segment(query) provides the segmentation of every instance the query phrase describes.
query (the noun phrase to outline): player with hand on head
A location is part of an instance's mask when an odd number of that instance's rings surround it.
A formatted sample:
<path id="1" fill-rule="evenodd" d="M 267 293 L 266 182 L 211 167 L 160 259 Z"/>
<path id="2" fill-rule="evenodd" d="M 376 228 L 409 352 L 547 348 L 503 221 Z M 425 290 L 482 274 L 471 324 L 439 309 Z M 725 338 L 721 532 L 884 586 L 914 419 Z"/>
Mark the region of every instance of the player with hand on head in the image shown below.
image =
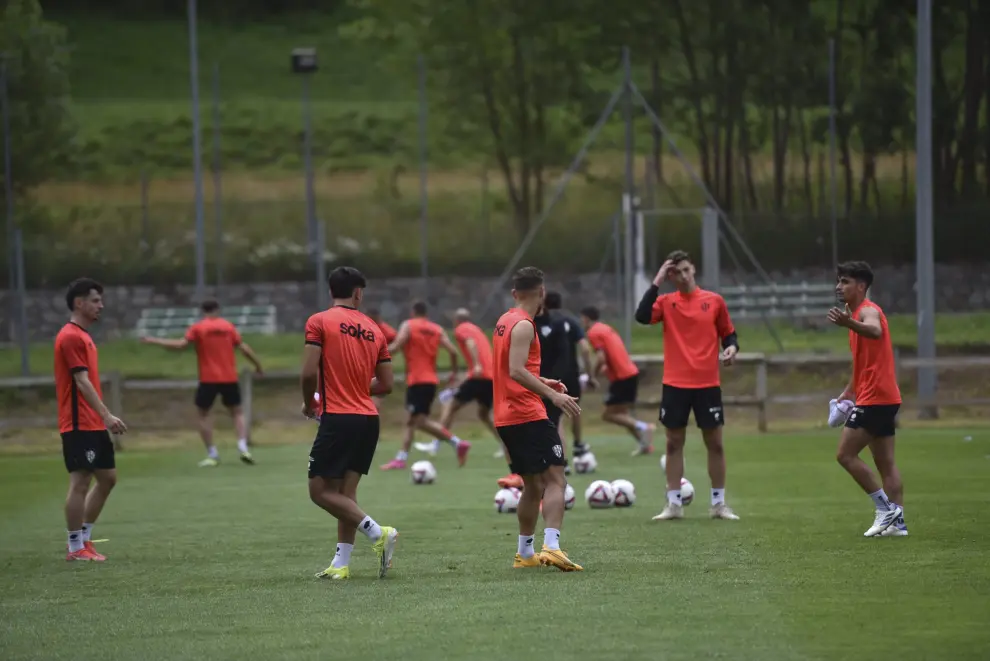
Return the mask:
<path id="1" fill-rule="evenodd" d="M 198 366 L 199 382 L 194 401 L 197 409 L 200 435 L 207 450 L 207 457 L 199 463 L 199 467 L 216 467 L 219 463 L 219 454 L 213 440 L 213 424 L 210 411 L 218 394 L 232 417 L 238 439 L 237 445 L 242 462 L 250 465 L 255 463 L 248 445 L 248 438 L 237 371 L 235 349 L 239 349 L 253 365 L 258 376 L 263 373 L 260 361 L 255 353 L 242 339 L 237 329 L 232 323 L 220 316 L 220 304 L 214 299 L 207 299 L 201 305 L 203 319 L 191 325 L 182 339 L 141 338 L 143 343 L 180 351 L 192 344 L 195 348 Z"/>
<path id="2" fill-rule="evenodd" d="M 711 481 L 711 501 L 710 516 L 715 519 L 734 520 L 740 519 L 725 503 L 726 466 L 722 433 L 724 421 L 719 364 L 732 365 L 739 350 L 737 335 L 724 300 L 719 294 L 701 289 L 695 282 L 695 267 L 687 252 L 676 250 L 669 255 L 638 305 L 635 320 L 642 325 L 663 323 L 663 344 L 664 364 L 660 420 L 666 430 L 666 462 L 667 504 L 655 520 L 683 519 L 680 485 L 683 477 L 683 452 L 689 415 L 693 411 L 697 426 L 701 429 L 708 456 L 708 470 Z M 677 291 L 660 295 L 659 288 L 665 280 L 672 280 Z"/>
<path id="3" fill-rule="evenodd" d="M 494 422 L 509 455 L 511 470 L 522 477 L 524 486 L 518 507 L 519 537 L 513 568 L 525 568 L 552 565 L 564 571 L 581 571 L 582 567 L 571 561 L 558 543 L 565 509 L 564 495 L 566 484 L 562 443 L 557 430 L 549 420 L 543 400 L 547 399 L 569 416 L 579 416 L 580 408 L 575 398 L 567 394 L 565 385 L 559 381 L 539 376 L 541 360 L 540 345 L 533 317 L 541 307 L 545 293 L 543 272 L 533 267 L 525 267 L 514 273 L 512 294 L 516 305 L 500 317 L 494 330 Z M 535 529 L 541 510 L 545 523 L 544 544 L 540 553 L 536 553 L 534 546 Z"/>
<path id="4" fill-rule="evenodd" d="M 455 448 L 460 467 L 465 464 L 471 444 L 459 438 L 444 427 L 428 417 L 437 391 L 438 378 L 436 361 L 439 348 L 443 347 L 450 357 L 450 383 L 457 380 L 457 350 L 442 327 L 427 318 L 427 305 L 423 302 L 416 302 L 412 307 L 412 318 L 402 323 L 394 340 L 389 346 L 389 352 L 403 351 L 406 363 L 406 404 L 408 415 L 401 449 L 393 460 L 381 466 L 383 470 L 404 469 L 414 437 L 415 431 L 419 430 L 449 443 Z"/>
<path id="5" fill-rule="evenodd" d="M 71 313 L 70 320 L 56 336 L 54 349 L 54 369 L 58 406 L 58 415 L 64 461 L 70 480 L 64 510 L 68 535 L 67 561 L 91 561 L 102 562 L 107 559 L 95 550 L 91 540 L 92 530 L 117 480 L 114 446 L 109 433 L 122 434 L 128 429 L 123 421 L 113 415 L 103 403 L 96 346 L 87 329 L 99 319 L 103 306 L 103 286 L 90 278 L 81 278 L 71 282 L 66 295 L 66 304 Z"/>
<path id="6" fill-rule="evenodd" d="M 387 343 L 376 323 L 359 311 L 367 283 L 360 271 L 350 267 L 338 267 L 329 274 L 328 281 L 333 307 L 310 317 L 305 326 L 305 343 L 301 373 L 302 411 L 307 417 L 319 419 L 319 428 L 309 456 L 308 483 L 311 500 L 337 520 L 337 545 L 333 563 L 316 577 L 337 580 L 349 578 L 349 560 L 358 530 L 370 540 L 379 562 L 379 577 L 384 578 L 390 567 L 398 533 L 395 528 L 380 525 L 360 508 L 357 502 L 357 490 L 361 477 L 368 474 L 379 439 L 380 421 L 372 396 L 387 395 L 393 388 L 393 372 Z M 318 400 L 314 396 L 318 389 L 321 395 Z"/>
<path id="7" fill-rule="evenodd" d="M 630 408 L 635 404 L 638 393 L 639 370 L 630 357 L 621 337 L 612 327 L 600 321 L 600 311 L 592 305 L 581 310 L 581 317 L 588 340 L 595 352 L 591 359 L 593 364 L 589 369 L 590 378 L 603 373 L 610 382 L 602 420 L 623 427 L 636 439 L 638 446 L 631 456 L 650 454 L 654 449 L 653 442 L 654 424 L 638 420 L 630 414 Z"/>
<path id="8" fill-rule="evenodd" d="M 864 536 L 907 536 L 908 532 L 903 515 L 903 487 L 900 474 L 895 462 L 896 417 L 902 401 L 896 375 L 892 344 L 886 318 L 881 308 L 867 298 L 874 276 L 867 262 L 852 261 L 837 266 L 836 295 L 845 305 L 831 309 L 827 315 L 829 322 L 849 330 L 849 342 L 853 360 L 853 377 L 839 396 L 838 401 L 852 400 L 854 404 L 846 420 L 837 452 L 837 461 L 871 498 L 875 506 L 875 520 Z M 883 483 L 878 483 L 874 474 L 859 455 L 868 446 Z"/>

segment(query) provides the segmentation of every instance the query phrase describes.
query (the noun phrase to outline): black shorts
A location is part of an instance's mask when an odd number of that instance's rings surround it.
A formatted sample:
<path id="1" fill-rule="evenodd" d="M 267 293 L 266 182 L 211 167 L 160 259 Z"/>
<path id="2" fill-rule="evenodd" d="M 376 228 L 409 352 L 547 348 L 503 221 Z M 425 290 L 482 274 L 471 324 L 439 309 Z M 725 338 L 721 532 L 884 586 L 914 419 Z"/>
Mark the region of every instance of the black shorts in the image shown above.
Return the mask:
<path id="1" fill-rule="evenodd" d="M 567 394 L 580 400 L 581 396 L 581 387 L 579 377 L 567 377 L 558 379 L 567 387 Z M 548 399 L 543 399 L 549 420 L 553 423 L 558 428 L 563 414 L 562 410 L 557 407 Z M 556 377 L 546 377 L 549 378 L 558 378 Z"/>
<path id="2" fill-rule="evenodd" d="M 695 422 L 700 429 L 713 429 L 724 425 L 724 415 L 721 388 L 717 386 L 704 388 L 682 388 L 664 384 L 662 390 L 660 421 L 665 428 L 672 429 L 681 429 L 687 426 L 690 413 L 694 412 Z"/>
<path id="3" fill-rule="evenodd" d="M 407 386 L 405 398 L 406 409 L 412 414 L 417 415 L 429 415 L 436 395 L 437 388 L 436 384 L 416 384 Z"/>
<path id="4" fill-rule="evenodd" d="M 195 403 L 196 407 L 202 410 L 210 410 L 212 407 L 217 396 L 221 397 L 223 405 L 229 408 L 240 406 L 242 402 L 241 394 L 238 382 L 228 383 L 204 383 L 200 382 L 195 395 Z"/>
<path id="5" fill-rule="evenodd" d="M 849 429 L 862 429 L 874 437 L 879 438 L 895 436 L 896 430 L 896 420 L 900 405 L 895 403 L 890 405 L 876 405 L 854 406 L 845 424 Z"/>
<path id="6" fill-rule="evenodd" d="M 638 380 L 639 376 L 635 375 L 626 379 L 611 382 L 608 391 L 605 401 L 606 406 L 617 405 L 631 405 L 636 402 L 638 391 Z"/>
<path id="7" fill-rule="evenodd" d="M 105 430 L 95 431 L 80 431 L 66 431 L 61 434 L 63 454 L 66 469 L 70 473 L 78 471 L 84 471 L 107 470 L 115 468 L 115 452 L 109 431 Z"/>
<path id="8" fill-rule="evenodd" d="M 349 470 L 366 476 L 370 469 L 378 443 L 380 424 L 379 416 L 375 415 L 324 413 L 321 417 L 318 431 L 310 452 L 308 474 L 310 478 L 319 477 L 330 479 L 341 479 Z"/>
<path id="9" fill-rule="evenodd" d="M 504 443 L 509 456 L 511 472 L 520 475 L 534 475 L 543 473 L 552 466 L 566 466 L 563 448 L 557 429 L 548 418 L 519 424 L 497 427 L 498 434 Z"/>
<path id="10" fill-rule="evenodd" d="M 454 395 L 454 399 L 461 404 L 465 404 L 475 401 L 481 406 L 485 408 L 492 408 L 493 404 L 493 381 L 489 379 L 477 378 L 473 378 L 465 381 L 460 385 Z"/>

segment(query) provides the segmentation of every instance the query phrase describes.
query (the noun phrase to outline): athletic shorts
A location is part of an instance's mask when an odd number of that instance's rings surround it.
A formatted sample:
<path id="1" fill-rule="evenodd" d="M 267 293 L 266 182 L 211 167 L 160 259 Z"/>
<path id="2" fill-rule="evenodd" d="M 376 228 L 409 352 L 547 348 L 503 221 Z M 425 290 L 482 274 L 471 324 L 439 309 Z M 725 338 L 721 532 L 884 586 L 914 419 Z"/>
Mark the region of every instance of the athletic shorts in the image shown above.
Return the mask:
<path id="1" fill-rule="evenodd" d="M 701 429 L 713 429 L 724 425 L 724 415 L 721 388 L 717 386 L 704 388 L 682 388 L 663 384 L 660 414 L 660 422 L 667 429 L 681 429 L 687 426 L 690 414 L 693 410 L 696 425 Z"/>
<path id="2" fill-rule="evenodd" d="M 605 401 L 605 405 L 631 405 L 636 402 L 638 391 L 638 377 L 640 376 L 636 375 L 626 379 L 611 382 L 608 391 Z"/>
<path id="3" fill-rule="evenodd" d="M 579 376 L 575 375 L 558 379 L 567 387 L 567 394 L 580 400 L 581 396 L 581 388 Z M 546 408 L 548 417 L 553 424 L 558 427 L 563 414 L 562 410 L 557 407 L 548 399 L 542 399 Z M 558 378 L 556 377 L 546 377 L 549 378 Z"/>
<path id="4" fill-rule="evenodd" d="M 407 386 L 406 391 L 405 400 L 406 408 L 411 414 L 418 415 L 429 415 L 436 395 L 437 388 L 437 384 L 417 384 Z"/>
<path id="5" fill-rule="evenodd" d="M 556 427 L 548 418 L 519 424 L 497 427 L 497 432 L 505 445 L 509 455 L 511 472 L 520 475 L 534 475 L 543 473 L 552 466 L 565 466 L 566 462 L 560 438 Z"/>
<path id="6" fill-rule="evenodd" d="M 454 395 L 454 399 L 461 404 L 465 404 L 475 401 L 481 406 L 489 409 L 493 407 L 493 383 L 492 379 L 474 378 L 465 381 L 460 385 Z"/>
<path id="7" fill-rule="evenodd" d="M 895 436 L 896 430 L 896 420 L 900 405 L 895 403 L 890 405 L 874 405 L 854 406 L 845 424 L 849 429 L 863 429 L 874 437 L 879 438 Z"/>
<path id="8" fill-rule="evenodd" d="M 380 423 L 379 416 L 375 415 L 324 413 L 321 417 L 318 431 L 309 455 L 309 478 L 320 477 L 331 479 L 341 479 L 348 470 L 365 476 L 369 472 L 378 443 Z"/>
<path id="9" fill-rule="evenodd" d="M 241 394 L 238 381 L 230 383 L 200 383 L 195 394 L 195 403 L 196 407 L 202 410 L 210 410 L 212 407 L 217 396 L 219 395 L 224 406 L 230 408 L 240 406 L 242 402 Z"/>
<path id="10" fill-rule="evenodd" d="M 86 431 L 78 430 L 61 433 L 63 454 L 65 466 L 68 472 L 84 471 L 107 470 L 115 468 L 115 452 L 109 431 L 105 430 L 95 431 Z"/>

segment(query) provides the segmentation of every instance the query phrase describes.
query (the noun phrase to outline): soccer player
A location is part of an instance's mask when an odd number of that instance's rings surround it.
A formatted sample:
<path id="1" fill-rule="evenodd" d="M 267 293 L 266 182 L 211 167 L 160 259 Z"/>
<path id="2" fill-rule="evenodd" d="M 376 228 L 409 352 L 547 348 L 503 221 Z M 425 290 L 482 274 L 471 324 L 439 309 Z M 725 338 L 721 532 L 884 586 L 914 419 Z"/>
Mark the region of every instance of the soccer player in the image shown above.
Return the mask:
<path id="1" fill-rule="evenodd" d="M 545 293 L 543 272 L 533 267 L 525 267 L 514 273 L 512 294 L 517 304 L 500 317 L 494 330 L 494 420 L 511 462 L 511 470 L 522 477 L 525 486 L 518 506 L 519 536 L 513 568 L 524 568 L 551 565 L 565 571 L 582 571 L 582 567 L 571 561 L 558 544 L 563 519 L 565 486 L 563 447 L 557 430 L 548 418 L 543 399 L 547 399 L 569 416 L 579 416 L 580 408 L 576 399 L 566 393 L 566 386 L 559 381 L 540 377 L 540 345 L 533 319 L 542 304 Z M 541 511 L 545 523 L 544 542 L 541 553 L 535 553 L 534 542 L 535 528 Z"/>
<path id="2" fill-rule="evenodd" d="M 81 278 L 70 283 L 66 296 L 66 304 L 71 313 L 70 320 L 58 333 L 55 340 L 54 372 L 58 402 L 58 416 L 65 465 L 70 477 L 64 512 L 68 531 L 67 561 L 89 561 L 102 562 L 107 559 L 95 550 L 91 540 L 92 530 L 117 480 L 114 447 L 109 433 L 122 434 L 127 428 L 123 421 L 112 414 L 103 402 L 99 375 L 97 349 L 87 329 L 99 319 L 103 306 L 103 288 L 96 280 Z"/>
<path id="3" fill-rule="evenodd" d="M 397 331 L 390 325 L 382 319 L 379 310 L 375 309 L 370 309 L 368 313 L 369 318 L 377 324 L 386 340 L 389 345 L 394 341 L 397 335 Z M 380 412 L 383 401 L 382 397 L 375 396 L 373 399 L 377 408 Z"/>
<path id="4" fill-rule="evenodd" d="M 562 309 L 562 297 L 558 292 L 547 291 L 542 311 L 534 318 L 541 347 L 541 376 L 561 381 L 567 388 L 567 392 L 580 402 L 581 388 L 581 366 L 578 360 L 579 350 L 586 370 L 591 364 L 591 348 L 580 322 Z M 581 417 L 570 417 L 573 440 L 574 457 L 583 454 L 590 448 L 581 441 Z M 548 416 L 558 429 L 564 440 L 563 429 L 560 423 L 562 411 L 546 401 Z M 588 387 L 596 387 L 595 381 L 589 376 Z"/>
<path id="5" fill-rule="evenodd" d="M 232 417 L 238 439 L 237 445 L 242 462 L 251 465 L 256 463 L 249 449 L 238 378 L 235 349 L 239 349 L 254 366 L 257 374 L 263 373 L 260 361 L 249 345 L 243 341 L 236 327 L 230 322 L 220 316 L 220 304 L 214 299 L 206 299 L 201 305 L 203 319 L 191 325 L 182 339 L 142 338 L 142 342 L 172 350 L 180 351 L 193 344 L 195 348 L 198 365 L 199 383 L 194 400 L 198 415 L 199 432 L 207 451 L 207 457 L 199 463 L 199 467 L 216 467 L 219 463 L 219 454 L 213 440 L 213 426 L 210 411 L 218 395 Z"/>
<path id="6" fill-rule="evenodd" d="M 396 338 L 389 346 L 389 352 L 403 351 L 406 363 L 406 405 L 408 412 L 402 447 L 393 460 L 381 466 L 383 470 L 404 469 L 416 429 L 448 442 L 455 447 L 459 465 L 464 466 L 471 444 L 462 440 L 438 423 L 428 418 L 436 395 L 438 380 L 436 361 L 438 352 L 441 345 L 450 356 L 451 383 L 457 379 L 457 350 L 442 327 L 427 318 L 427 305 L 423 302 L 416 302 L 412 307 L 412 318 L 400 324 Z"/>
<path id="7" fill-rule="evenodd" d="M 683 475 L 683 452 L 689 415 L 693 411 L 697 426 L 701 429 L 708 456 L 708 470 L 711 481 L 711 501 L 710 516 L 715 519 L 734 520 L 740 519 L 726 504 L 725 484 L 726 470 L 722 432 L 724 421 L 719 364 L 732 365 L 739 348 L 738 339 L 724 300 L 719 294 L 699 288 L 695 281 L 695 267 L 688 253 L 678 250 L 670 254 L 639 303 L 635 318 L 641 324 L 663 324 L 663 344 L 664 362 L 660 420 L 666 430 L 666 458 L 667 504 L 655 520 L 682 519 L 683 513 L 680 486 Z M 669 279 L 676 285 L 676 292 L 659 295 L 660 284 Z"/>
<path id="8" fill-rule="evenodd" d="M 887 321 L 882 309 L 866 297 L 875 277 L 868 263 L 859 261 L 838 264 L 836 292 L 845 308 L 831 308 L 826 318 L 836 325 L 849 329 L 849 342 L 853 360 L 852 378 L 839 397 L 839 401 L 850 400 L 855 402 L 843 429 L 837 453 L 838 462 L 871 498 L 876 510 L 873 524 L 863 536 L 908 536 L 903 514 L 903 489 L 899 471 L 895 462 L 895 438 L 896 416 L 902 401 L 896 376 L 893 352 Z M 882 485 L 859 455 L 868 446 L 882 481 Z"/>
<path id="9" fill-rule="evenodd" d="M 632 361 L 620 336 L 612 327 L 600 321 L 600 311 L 592 305 L 581 310 L 581 317 L 589 343 L 595 351 L 589 371 L 589 378 L 593 378 L 603 372 L 610 382 L 602 419 L 607 422 L 620 426 L 629 431 L 638 443 L 637 449 L 633 451 L 632 456 L 649 454 L 653 452 L 653 433 L 656 425 L 638 420 L 630 414 L 630 407 L 635 404 L 638 392 L 639 369 Z"/>
<path id="10" fill-rule="evenodd" d="M 308 417 L 319 417 L 319 428 L 309 456 L 309 493 L 313 502 L 337 519 L 337 545 L 333 563 L 316 577 L 338 580 L 349 578 L 349 561 L 358 530 L 370 540 L 379 562 L 379 578 L 384 578 L 390 566 L 398 534 L 396 528 L 380 525 L 360 508 L 357 502 L 357 488 L 362 475 L 368 474 L 379 439 L 379 415 L 371 396 L 388 394 L 393 388 L 393 374 L 387 342 L 371 319 L 359 311 L 367 282 L 357 269 L 339 266 L 329 274 L 328 280 L 333 306 L 328 310 L 311 315 L 306 324 L 303 363 L 301 372 L 302 412 Z M 314 396 L 318 389 L 321 394 L 318 401 Z"/>

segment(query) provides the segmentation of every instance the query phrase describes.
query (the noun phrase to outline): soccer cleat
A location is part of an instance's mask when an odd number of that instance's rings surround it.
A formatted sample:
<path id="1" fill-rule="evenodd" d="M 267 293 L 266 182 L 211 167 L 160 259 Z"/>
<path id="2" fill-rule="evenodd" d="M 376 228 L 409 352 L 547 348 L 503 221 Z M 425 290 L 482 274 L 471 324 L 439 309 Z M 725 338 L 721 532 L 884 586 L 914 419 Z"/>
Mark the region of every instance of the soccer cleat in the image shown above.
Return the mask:
<path id="1" fill-rule="evenodd" d="M 254 465 L 255 461 L 252 455 L 249 451 L 245 451 L 240 454 L 240 458 L 242 462 L 248 465 Z"/>
<path id="2" fill-rule="evenodd" d="M 324 570 L 314 575 L 319 578 L 334 580 L 343 580 L 349 578 L 349 570 L 348 566 L 337 568 L 331 565 Z"/>
<path id="3" fill-rule="evenodd" d="M 873 525 L 864 533 L 864 537 L 871 537 L 882 533 L 896 523 L 897 519 L 901 517 L 903 513 L 902 508 L 894 506 L 894 508 L 886 511 L 876 510 L 875 519 Z"/>
<path id="4" fill-rule="evenodd" d="M 94 560 L 102 562 L 106 560 L 106 557 L 95 550 L 94 544 L 90 541 L 84 541 L 84 548 L 88 551 L 95 556 Z"/>
<path id="5" fill-rule="evenodd" d="M 654 446 L 651 444 L 645 445 L 641 443 L 631 454 L 632 457 L 639 456 L 648 455 L 654 453 Z"/>
<path id="6" fill-rule="evenodd" d="M 513 568 L 527 568 L 542 567 L 541 554 L 537 553 L 530 557 L 524 559 L 518 552 L 514 558 Z"/>
<path id="7" fill-rule="evenodd" d="M 423 452 L 431 456 L 436 456 L 439 448 L 439 442 L 436 440 L 427 443 L 419 442 L 414 443 L 414 446 L 417 451 Z"/>
<path id="8" fill-rule="evenodd" d="M 74 552 L 67 552 L 66 558 L 66 562 L 77 561 L 104 562 L 106 558 L 103 556 L 88 549 L 85 546 L 81 549 Z"/>
<path id="9" fill-rule="evenodd" d="M 463 467 L 466 463 L 468 454 L 471 447 L 470 443 L 462 440 L 457 444 L 456 451 L 457 458 L 459 467 Z"/>
<path id="10" fill-rule="evenodd" d="M 198 463 L 198 467 L 202 468 L 217 467 L 219 464 L 219 460 L 211 457 L 207 457 Z"/>
<path id="11" fill-rule="evenodd" d="M 497 481 L 497 485 L 501 488 L 516 488 L 521 489 L 524 487 L 524 483 L 521 477 L 517 474 L 512 473 L 501 478 Z"/>
<path id="12" fill-rule="evenodd" d="M 394 459 L 389 462 L 385 464 L 380 467 L 381 470 L 400 470 L 406 468 L 406 461 L 399 459 Z"/>
<path id="13" fill-rule="evenodd" d="M 583 567 L 575 563 L 569 559 L 565 551 L 560 549 L 554 550 L 550 550 L 544 545 L 540 554 L 538 554 L 539 562 L 545 566 L 553 566 L 565 572 L 578 571 L 583 571 Z"/>
<path id="14" fill-rule="evenodd" d="M 730 520 L 734 521 L 740 519 L 740 517 L 734 513 L 732 509 L 723 503 L 711 507 L 709 511 L 710 517 L 714 519 Z"/>
<path id="15" fill-rule="evenodd" d="M 632 456 L 648 455 L 654 451 L 653 436 L 656 426 L 650 422 L 646 429 L 640 430 L 636 434 L 639 446 L 632 454 Z"/>
<path id="16" fill-rule="evenodd" d="M 908 536 L 909 534 L 907 527 L 894 524 L 879 534 L 878 537 L 895 537 Z"/>
<path id="17" fill-rule="evenodd" d="M 385 578 L 388 570 L 391 566 L 391 562 L 399 532 L 395 528 L 386 526 L 381 526 L 382 535 L 373 545 L 373 549 L 378 557 L 380 566 L 379 571 L 379 578 Z"/>
<path id="18" fill-rule="evenodd" d="M 668 502 L 661 513 L 653 517 L 652 520 L 657 521 L 680 519 L 684 518 L 683 505 Z"/>
<path id="19" fill-rule="evenodd" d="M 503 450 L 500 449 L 493 454 L 493 458 L 504 458 L 505 454 Z"/>

